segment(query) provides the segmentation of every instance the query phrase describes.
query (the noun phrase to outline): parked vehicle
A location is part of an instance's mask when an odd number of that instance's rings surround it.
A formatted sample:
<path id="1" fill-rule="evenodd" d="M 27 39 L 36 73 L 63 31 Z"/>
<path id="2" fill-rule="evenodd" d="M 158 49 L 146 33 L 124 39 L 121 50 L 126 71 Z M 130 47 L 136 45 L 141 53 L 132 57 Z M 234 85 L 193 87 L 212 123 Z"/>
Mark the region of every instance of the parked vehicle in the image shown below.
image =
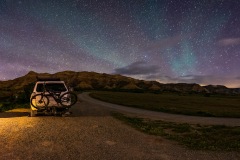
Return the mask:
<path id="1" fill-rule="evenodd" d="M 30 98 L 30 103 L 31 109 L 30 115 L 31 117 L 35 116 L 39 114 L 52 115 L 61 115 L 63 116 L 69 114 L 69 108 L 77 102 L 77 95 L 72 92 L 68 90 L 64 81 L 62 81 L 58 78 L 41 78 L 37 77 L 37 81 L 34 88 Z"/>

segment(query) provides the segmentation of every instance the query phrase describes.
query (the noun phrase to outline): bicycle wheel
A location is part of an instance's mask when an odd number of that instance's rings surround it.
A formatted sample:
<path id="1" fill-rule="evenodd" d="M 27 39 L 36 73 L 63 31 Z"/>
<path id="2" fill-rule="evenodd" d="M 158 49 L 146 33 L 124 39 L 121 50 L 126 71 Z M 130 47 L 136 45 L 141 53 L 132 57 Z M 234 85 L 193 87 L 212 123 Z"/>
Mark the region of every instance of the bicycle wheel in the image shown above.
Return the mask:
<path id="1" fill-rule="evenodd" d="M 60 104 L 65 107 L 70 107 L 76 103 L 77 101 L 77 95 L 71 92 L 66 92 L 68 93 L 64 93 L 64 94 L 60 96 Z"/>
<path id="2" fill-rule="evenodd" d="M 33 96 L 30 101 L 31 101 L 31 105 L 36 108 L 39 109 L 40 108 L 47 107 L 49 103 L 49 101 L 48 97 L 42 94 L 37 94 Z"/>

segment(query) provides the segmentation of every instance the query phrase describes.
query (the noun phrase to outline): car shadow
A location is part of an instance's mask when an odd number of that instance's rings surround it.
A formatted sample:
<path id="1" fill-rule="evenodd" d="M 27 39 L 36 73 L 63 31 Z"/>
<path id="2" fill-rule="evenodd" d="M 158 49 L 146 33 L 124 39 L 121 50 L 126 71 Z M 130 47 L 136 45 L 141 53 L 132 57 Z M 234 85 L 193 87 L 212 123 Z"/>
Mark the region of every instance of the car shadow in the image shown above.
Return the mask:
<path id="1" fill-rule="evenodd" d="M 20 117 L 24 117 L 29 116 L 29 112 L 0 112 L 0 118 L 9 118 Z"/>

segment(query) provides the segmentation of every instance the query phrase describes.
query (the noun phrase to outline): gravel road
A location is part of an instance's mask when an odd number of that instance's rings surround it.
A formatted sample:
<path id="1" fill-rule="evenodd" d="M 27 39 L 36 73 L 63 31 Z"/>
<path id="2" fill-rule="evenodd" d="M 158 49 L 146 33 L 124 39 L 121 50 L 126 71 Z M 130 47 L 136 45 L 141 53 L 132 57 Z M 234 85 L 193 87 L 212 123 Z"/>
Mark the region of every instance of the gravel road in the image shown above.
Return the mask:
<path id="1" fill-rule="evenodd" d="M 225 118 L 207 117 L 191 116 L 176 114 L 172 114 L 160 112 L 156 112 L 147 110 L 134 108 L 130 107 L 127 107 L 120 105 L 113 104 L 101 101 L 90 97 L 88 92 L 87 92 L 80 95 L 79 98 L 84 100 L 85 101 L 103 106 L 108 108 L 109 109 L 121 112 L 128 114 L 132 114 L 136 116 L 149 118 L 173 122 L 187 123 L 192 124 L 212 125 L 217 125 L 236 126 L 240 126 L 240 118 Z"/>
<path id="2" fill-rule="evenodd" d="M 175 142 L 169 141 L 163 138 L 144 134 L 134 129 L 111 117 L 109 109 L 107 107 L 87 101 L 80 95 L 81 101 L 72 107 L 73 116 L 67 117 L 39 116 L 40 117 L 27 117 L 28 113 L 23 110 L 14 110 L 10 112 L 0 113 L 0 160 L 21 159 L 27 160 L 28 159 L 54 159 L 58 160 L 63 159 L 84 160 L 101 159 L 107 160 L 118 159 L 145 159 L 172 160 L 209 160 L 224 160 L 228 159 L 235 160 L 240 160 L 240 153 L 236 152 L 223 152 L 199 151 L 191 150 L 179 145 Z"/>

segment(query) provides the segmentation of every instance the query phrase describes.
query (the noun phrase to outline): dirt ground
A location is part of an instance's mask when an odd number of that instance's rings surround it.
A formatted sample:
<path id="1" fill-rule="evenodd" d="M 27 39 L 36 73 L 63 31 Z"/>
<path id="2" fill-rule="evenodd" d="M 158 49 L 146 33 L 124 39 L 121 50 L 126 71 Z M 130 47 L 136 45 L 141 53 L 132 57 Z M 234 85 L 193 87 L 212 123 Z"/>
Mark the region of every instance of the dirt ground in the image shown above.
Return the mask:
<path id="1" fill-rule="evenodd" d="M 14 110 L 10 112 L 0 113 L 0 160 L 19 159 L 91 159 L 103 159 L 107 160 L 118 159 L 145 159 L 172 160 L 209 160 L 225 160 L 227 159 L 236 160 L 240 159 L 240 152 L 225 152 L 203 151 L 192 150 L 179 145 L 172 141 L 167 140 L 163 138 L 155 136 L 147 135 L 136 130 L 111 117 L 109 108 L 107 107 L 86 101 L 80 96 L 80 100 L 72 109 L 73 114 L 69 117 L 40 116 L 38 117 L 28 117 L 28 110 Z"/>

